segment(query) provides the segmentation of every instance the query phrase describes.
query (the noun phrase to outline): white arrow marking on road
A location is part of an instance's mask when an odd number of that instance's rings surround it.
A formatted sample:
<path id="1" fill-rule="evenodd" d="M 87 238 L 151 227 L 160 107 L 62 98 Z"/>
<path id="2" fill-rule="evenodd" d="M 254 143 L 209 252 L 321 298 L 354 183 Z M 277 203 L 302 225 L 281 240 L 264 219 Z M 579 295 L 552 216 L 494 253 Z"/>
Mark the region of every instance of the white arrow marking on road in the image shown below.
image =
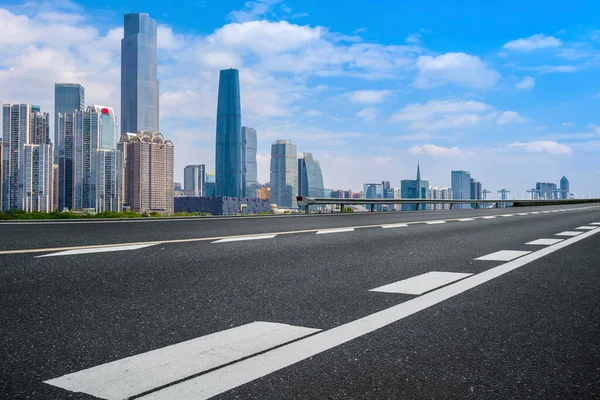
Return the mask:
<path id="1" fill-rule="evenodd" d="M 464 273 L 446 272 L 432 271 L 427 273 L 389 284 L 370 290 L 375 292 L 396 293 L 405 294 L 420 295 L 424 293 L 472 275 L 471 273 Z"/>

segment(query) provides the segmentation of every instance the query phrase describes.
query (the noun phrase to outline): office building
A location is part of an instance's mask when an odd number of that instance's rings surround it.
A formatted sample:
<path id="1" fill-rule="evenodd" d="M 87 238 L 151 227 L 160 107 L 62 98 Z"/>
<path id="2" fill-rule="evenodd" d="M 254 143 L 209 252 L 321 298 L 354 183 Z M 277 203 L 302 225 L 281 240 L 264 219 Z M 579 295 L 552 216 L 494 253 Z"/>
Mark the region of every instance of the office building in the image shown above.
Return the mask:
<path id="1" fill-rule="evenodd" d="M 251 198 L 256 197 L 257 183 L 257 162 L 256 158 L 257 152 L 257 137 L 256 130 L 252 128 L 243 126 L 245 127 L 241 127 L 243 148 L 242 155 L 243 179 L 244 197 Z"/>
<path id="2" fill-rule="evenodd" d="M 568 199 L 570 195 L 570 187 L 569 180 L 565 177 L 567 176 L 563 176 L 560 181 L 560 188 L 561 198 L 564 199 Z"/>
<path id="3" fill-rule="evenodd" d="M 401 195 L 402 199 L 429 199 L 429 181 L 421 179 L 420 166 L 419 164 L 417 167 L 417 173 L 416 180 L 401 180 Z M 416 210 L 417 206 L 414 204 L 402 204 L 401 210 L 407 211 Z M 429 207 L 426 205 L 422 205 L 418 208 L 422 210 Z"/>
<path id="4" fill-rule="evenodd" d="M 99 130 L 98 134 L 98 148 L 104 150 L 111 150 L 115 149 L 116 119 L 113 108 L 99 105 L 93 105 L 88 107 L 88 112 L 92 112 L 96 113 L 92 122 L 94 127 Z"/>
<path id="5" fill-rule="evenodd" d="M 206 173 L 205 195 L 205 197 L 215 197 L 216 195 L 216 174 L 214 173 Z"/>
<path id="6" fill-rule="evenodd" d="M 537 198 L 547 200 L 557 199 L 559 194 L 559 189 L 558 191 L 556 183 L 545 182 L 536 182 L 536 189 Z"/>
<path id="7" fill-rule="evenodd" d="M 174 209 L 174 146 L 172 141 L 167 139 L 159 132 L 140 131 L 136 135 L 128 135 L 127 150 L 127 197 L 129 206 L 135 211 L 146 212 L 156 211 L 163 213 L 172 213 Z"/>
<path id="8" fill-rule="evenodd" d="M 303 158 L 298 158 L 298 195 L 301 196 L 316 198 L 324 198 L 324 187 L 322 171 L 319 161 L 314 160 L 312 153 L 303 153 Z"/>
<path id="9" fill-rule="evenodd" d="M 430 187 L 430 194 L 429 198 L 437 200 L 452 200 L 452 191 L 448 188 Z M 431 209 L 436 210 L 445 210 L 450 209 L 450 204 L 430 204 Z"/>
<path id="10" fill-rule="evenodd" d="M 186 195 L 193 197 L 203 197 L 206 195 L 205 192 L 206 178 L 205 165 L 201 164 L 199 165 L 189 165 L 184 168 L 184 184 L 183 189 L 186 193 Z"/>
<path id="11" fill-rule="evenodd" d="M 482 184 L 477 179 L 471 178 L 470 180 L 470 184 L 471 190 L 470 188 L 471 195 L 471 199 L 477 200 L 481 200 L 483 198 L 482 191 Z"/>
<path id="12" fill-rule="evenodd" d="M 61 144 L 58 129 L 58 114 L 68 114 L 85 110 L 85 90 L 80 84 L 74 83 L 56 83 L 54 101 L 55 105 L 54 112 L 54 141 L 53 141 L 55 152 L 55 163 L 58 163 L 58 150 Z"/>
<path id="13" fill-rule="evenodd" d="M 451 171 L 451 184 L 452 196 L 454 200 L 471 200 L 471 177 L 470 172 L 466 171 Z M 457 204 L 454 208 L 471 208 L 471 205 L 467 204 Z"/>
<path id="14" fill-rule="evenodd" d="M 29 211 L 52 211 L 53 176 L 52 172 L 53 156 L 53 146 L 48 142 L 48 114 L 40 112 L 39 106 L 28 104 L 2 104 L 2 167 L 1 202 L 3 211 L 14 209 Z M 39 144 L 34 144 L 31 140 L 37 140 Z"/>
<path id="15" fill-rule="evenodd" d="M 280 208 L 298 209 L 297 201 L 298 185 L 298 171 L 297 152 L 296 145 L 289 140 L 278 140 L 272 144 L 270 170 L 270 180 L 271 190 L 270 199 L 271 203 L 275 204 Z"/>
<path id="16" fill-rule="evenodd" d="M 243 145 L 241 127 L 241 111 L 239 77 L 239 73 L 237 69 L 220 70 L 218 96 L 216 133 L 216 196 L 243 197 L 245 189 L 243 179 L 244 168 L 242 164 L 243 154 Z"/>
<path id="17" fill-rule="evenodd" d="M 122 191 L 123 187 L 122 183 L 123 175 L 123 154 L 118 150 L 114 149 L 110 150 L 100 149 L 96 151 L 96 159 L 94 175 L 95 179 L 95 190 L 92 190 L 92 195 L 95 197 L 92 203 L 92 207 L 97 212 L 112 211 L 123 212 L 123 198 Z"/>
<path id="18" fill-rule="evenodd" d="M 159 131 L 159 83 L 157 79 L 157 22 L 144 13 L 134 13 L 124 15 L 124 37 L 121 42 L 121 133 L 126 133 L 142 131 L 148 131 L 155 132 Z"/>

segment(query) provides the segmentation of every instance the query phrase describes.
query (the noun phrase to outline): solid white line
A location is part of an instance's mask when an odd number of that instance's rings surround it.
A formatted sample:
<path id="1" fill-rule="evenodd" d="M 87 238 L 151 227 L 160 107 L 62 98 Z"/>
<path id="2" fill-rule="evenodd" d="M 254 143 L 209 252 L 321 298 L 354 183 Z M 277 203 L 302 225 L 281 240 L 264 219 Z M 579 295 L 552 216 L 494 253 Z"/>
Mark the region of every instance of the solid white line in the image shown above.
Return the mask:
<path id="1" fill-rule="evenodd" d="M 221 239 L 210 243 L 217 243 L 236 242 L 241 241 L 256 240 L 271 239 L 277 236 L 275 235 L 259 235 L 255 236 L 251 236 L 237 237 Z"/>
<path id="2" fill-rule="evenodd" d="M 585 230 L 591 230 L 599 228 L 596 226 L 581 226 L 574 229 L 578 229 Z"/>
<path id="3" fill-rule="evenodd" d="M 432 271 L 420 275 L 369 290 L 375 292 L 396 293 L 418 295 L 420 295 L 424 293 L 472 275 L 471 273 L 464 273 L 446 272 Z"/>
<path id="4" fill-rule="evenodd" d="M 547 239 L 543 238 L 545 239 L 540 239 L 536 240 L 526 243 L 526 245 L 545 245 L 543 246 L 549 245 L 553 245 L 559 242 L 563 241 L 563 239 Z"/>
<path id="5" fill-rule="evenodd" d="M 476 219 L 472 218 L 462 218 L 457 220 L 457 221 L 464 222 L 473 221 Z"/>
<path id="6" fill-rule="evenodd" d="M 354 228 L 342 228 L 338 229 L 334 229 L 320 230 L 315 233 L 317 234 L 327 234 L 334 233 L 353 232 L 354 230 Z"/>
<path id="7" fill-rule="evenodd" d="M 443 220 L 438 220 L 436 221 L 430 221 L 424 222 L 429 225 L 441 224 L 445 224 L 447 222 Z"/>
<path id="8" fill-rule="evenodd" d="M 396 224 L 392 224 L 384 225 L 380 226 L 385 229 L 392 228 L 404 227 L 408 227 L 408 224 L 400 223 Z"/>
<path id="9" fill-rule="evenodd" d="M 557 233 L 556 236 L 576 236 L 581 234 L 583 232 L 579 231 L 563 231 L 565 232 Z"/>
<path id="10" fill-rule="evenodd" d="M 497 252 L 486 255 L 475 259 L 475 260 L 494 261 L 510 261 L 517 258 L 527 254 L 532 253 L 529 251 L 502 250 Z"/>
<path id="11" fill-rule="evenodd" d="M 153 244 L 147 244 L 143 245 L 141 244 L 139 245 L 119 246 L 96 248 L 92 248 L 75 250 L 71 250 L 54 253 L 37 256 L 36 258 L 59 256 L 79 255 L 83 254 L 102 253 L 106 252 L 125 251 L 136 250 L 148 247 L 153 246 Z"/>
<path id="12" fill-rule="evenodd" d="M 536 214 L 534 215 L 539 214 L 540 214 L 540 212 L 530 212 L 530 214 Z"/>
<path id="13" fill-rule="evenodd" d="M 494 219 L 498 217 L 495 216 L 484 216 L 480 218 L 484 219 Z"/>
<path id="14" fill-rule="evenodd" d="M 582 235 L 539 250 L 520 258 L 493 268 L 400 304 L 301 340 L 283 346 L 265 353 L 222 368 L 144 396 L 140 399 L 168 400 L 207 399 L 267 375 L 389 325 L 510 272 L 527 264 L 593 235 L 600 231 L 588 231 Z"/>
<path id="15" fill-rule="evenodd" d="M 268 322 L 254 322 L 248 324 L 122 359 L 46 381 L 45 383 L 75 392 L 81 392 L 105 399 L 125 399 L 202 372 L 243 358 L 319 331 L 320 330 Z"/>

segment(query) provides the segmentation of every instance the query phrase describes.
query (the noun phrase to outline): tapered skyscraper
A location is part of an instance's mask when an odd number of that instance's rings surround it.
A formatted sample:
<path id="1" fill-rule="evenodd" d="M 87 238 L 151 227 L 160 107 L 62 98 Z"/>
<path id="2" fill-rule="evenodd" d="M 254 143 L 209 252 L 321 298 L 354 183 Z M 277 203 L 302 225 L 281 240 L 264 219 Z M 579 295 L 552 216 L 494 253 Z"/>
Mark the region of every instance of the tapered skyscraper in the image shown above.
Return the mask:
<path id="1" fill-rule="evenodd" d="M 239 73 L 237 69 L 220 70 L 217 112 L 216 137 L 216 196 L 243 197 L 244 193 L 243 164 L 243 144 L 241 128 L 241 114 Z"/>
<path id="2" fill-rule="evenodd" d="M 121 42 L 121 133 L 134 133 L 140 130 L 155 132 L 159 130 L 159 83 L 157 79 L 157 23 L 144 12 L 124 15 L 124 37 Z"/>

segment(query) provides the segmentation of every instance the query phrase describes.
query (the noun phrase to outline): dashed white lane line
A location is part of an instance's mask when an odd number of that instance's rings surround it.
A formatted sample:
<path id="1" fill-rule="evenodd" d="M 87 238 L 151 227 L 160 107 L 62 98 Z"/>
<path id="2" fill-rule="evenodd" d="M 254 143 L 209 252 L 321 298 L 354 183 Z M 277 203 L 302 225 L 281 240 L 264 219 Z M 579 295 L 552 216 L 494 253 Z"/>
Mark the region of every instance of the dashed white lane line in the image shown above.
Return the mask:
<path id="1" fill-rule="evenodd" d="M 518 213 L 517 215 L 522 216 L 526 216 L 530 214 L 528 213 Z"/>
<path id="2" fill-rule="evenodd" d="M 259 235 L 255 236 L 251 236 L 237 237 L 227 238 L 221 239 L 210 243 L 220 243 L 233 242 L 246 241 L 255 240 L 272 239 L 276 237 L 276 235 Z"/>
<path id="3" fill-rule="evenodd" d="M 550 239 L 542 238 L 544 239 L 540 239 L 536 240 L 526 243 L 526 245 L 543 245 L 545 246 L 549 245 L 553 245 L 559 242 L 563 241 L 563 239 Z"/>
<path id="4" fill-rule="evenodd" d="M 432 271 L 427 273 L 389 284 L 370 290 L 374 292 L 395 293 L 416 295 L 420 295 L 424 293 L 472 275 L 471 273 L 464 273 L 446 272 Z"/>
<path id="5" fill-rule="evenodd" d="M 257 321 L 252 323 L 183 342 L 104 364 L 46 381 L 45 383 L 75 392 L 82 392 L 104 399 L 125 399 L 229 363 L 320 331 L 315 329 L 268 322 Z"/>
<path id="6" fill-rule="evenodd" d="M 443 220 L 437 220 L 435 221 L 430 221 L 424 222 L 428 225 L 444 224 L 447 222 Z"/>
<path id="7" fill-rule="evenodd" d="M 349 232 L 353 232 L 354 230 L 354 228 L 342 228 L 340 229 L 334 229 L 320 230 L 316 232 L 317 235 L 324 234 L 340 233 Z"/>
<path id="8" fill-rule="evenodd" d="M 582 232 L 580 231 L 563 231 L 565 232 L 557 233 L 556 236 L 576 236 L 582 234 Z"/>
<path id="9" fill-rule="evenodd" d="M 79 255 L 84 254 L 99 253 L 121 251 L 127 251 L 136 250 L 152 246 L 155 244 L 147 244 L 143 245 L 139 245 L 119 246 L 97 248 L 93 248 L 74 250 L 70 250 L 38 256 L 36 258 L 46 257 L 61 256 Z"/>
<path id="10" fill-rule="evenodd" d="M 400 223 L 396 224 L 392 224 L 384 225 L 380 226 L 385 229 L 394 228 L 404 227 L 408 227 L 408 224 Z"/>
<path id="11" fill-rule="evenodd" d="M 494 216 L 485 216 L 481 217 L 481 219 L 495 219 L 498 217 Z"/>
<path id="12" fill-rule="evenodd" d="M 600 222 L 592 222 L 594 223 L 590 223 L 590 225 L 599 225 L 600 227 Z"/>
<path id="13" fill-rule="evenodd" d="M 598 227 L 596 226 L 581 226 L 574 229 L 585 230 L 589 230 L 598 229 Z"/>
<path id="14" fill-rule="evenodd" d="M 530 214 L 536 215 L 542 213 L 540 212 L 530 212 Z"/>
<path id="15" fill-rule="evenodd" d="M 481 257 L 475 258 L 475 260 L 494 261 L 511 261 L 515 259 L 531 253 L 530 251 L 501 250 L 497 252 L 486 255 Z"/>
<path id="16" fill-rule="evenodd" d="M 512 217 L 516 215 L 514 214 L 503 214 L 505 215 L 501 215 L 501 217 Z"/>
<path id="17" fill-rule="evenodd" d="M 595 234 L 600 231 L 588 231 L 577 237 L 568 239 L 555 245 L 546 247 L 515 260 L 503 264 L 389 308 L 334 328 L 282 346 L 264 353 L 204 374 L 181 383 L 148 394 L 140 398 L 144 400 L 184 400 L 191 399 L 200 400 L 210 398 L 312 357 L 362 336 L 387 326 L 501 276 Z"/>
<path id="18" fill-rule="evenodd" d="M 457 221 L 464 222 L 474 221 L 476 219 L 472 218 L 460 218 L 462 219 L 458 219 Z"/>

